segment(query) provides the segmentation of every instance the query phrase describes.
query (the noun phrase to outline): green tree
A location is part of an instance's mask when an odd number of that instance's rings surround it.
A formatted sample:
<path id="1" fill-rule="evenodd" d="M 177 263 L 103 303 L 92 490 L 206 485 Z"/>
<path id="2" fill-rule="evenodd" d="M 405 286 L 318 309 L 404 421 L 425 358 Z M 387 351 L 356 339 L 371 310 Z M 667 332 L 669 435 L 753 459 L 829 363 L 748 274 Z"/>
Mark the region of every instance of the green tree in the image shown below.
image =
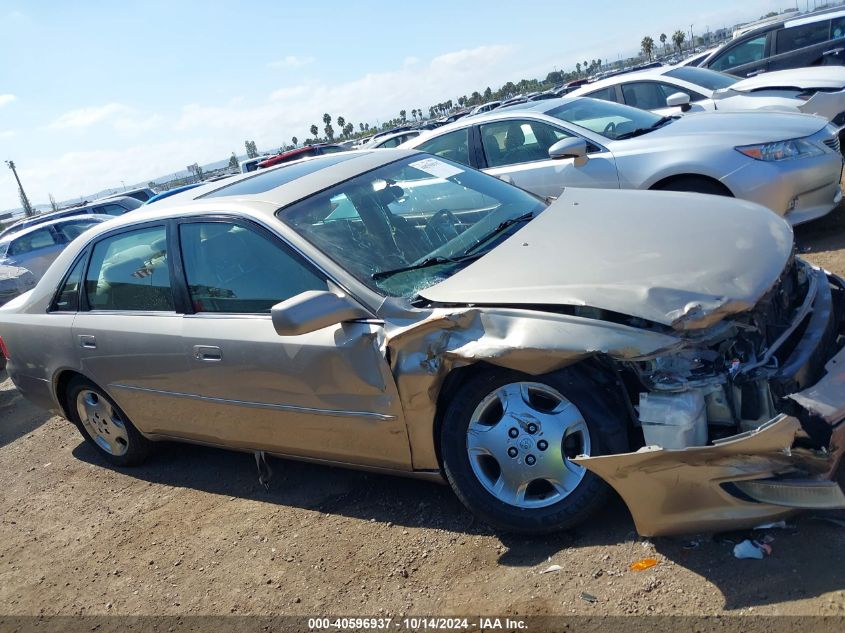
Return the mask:
<path id="1" fill-rule="evenodd" d="M 330 114 L 326 113 L 325 113 L 322 118 L 323 121 L 326 126 L 330 126 L 332 118 Z"/>
<path id="2" fill-rule="evenodd" d="M 406 117 L 407 112 L 405 109 L 401 109 L 399 115 L 400 113 L 400 117 L 403 122 L 407 120 Z"/>
<path id="3" fill-rule="evenodd" d="M 55 212 L 59 210 L 58 206 L 53 195 L 50 193 L 49 195 L 48 193 L 51 210 Z"/>
<path id="4" fill-rule="evenodd" d="M 296 147 L 298 144 L 298 138 L 295 136 L 293 136 L 291 140 L 294 147 Z"/>
<path id="5" fill-rule="evenodd" d="M 490 87 L 488 86 L 485 90 L 483 94 L 483 97 L 485 101 L 487 101 L 491 100 L 492 96 L 492 91 Z"/>
<path id="6" fill-rule="evenodd" d="M 679 53 L 682 52 L 682 46 L 685 39 L 685 35 L 684 31 L 680 30 L 676 30 L 672 36 L 672 40 L 675 47 Z"/>
<path id="7" fill-rule="evenodd" d="M 668 39 L 666 34 L 662 32 L 659 38 L 665 54 L 665 47 L 667 39 Z"/>
<path id="8" fill-rule="evenodd" d="M 585 74 L 589 73 L 588 72 L 589 63 L 586 60 L 583 62 L 583 66 Z"/>
<path id="9" fill-rule="evenodd" d="M 318 138 L 317 137 L 319 130 L 318 126 L 315 124 L 310 126 L 310 132 L 314 138 Z"/>
<path id="10" fill-rule="evenodd" d="M 248 158 L 254 158 L 258 156 L 257 147 L 256 149 L 256 144 L 252 141 L 247 140 L 245 143 L 245 147 Z"/>
<path id="11" fill-rule="evenodd" d="M 580 63 L 576 63 L 576 71 L 579 76 L 581 73 L 581 65 Z"/>
<path id="12" fill-rule="evenodd" d="M 641 47 L 643 52 L 650 62 L 652 58 L 652 54 L 654 46 L 654 40 L 649 36 L 644 36 L 641 42 Z"/>
<path id="13" fill-rule="evenodd" d="M 239 163 L 235 153 L 233 151 L 230 157 L 228 167 L 237 171 L 239 171 Z"/>
<path id="14" fill-rule="evenodd" d="M 324 129 L 326 136 L 327 140 L 332 141 L 334 140 L 334 129 L 329 122 L 327 124 Z"/>
<path id="15" fill-rule="evenodd" d="M 347 137 L 352 135 L 354 131 L 354 125 L 351 123 L 347 123 L 343 131 L 345 136 L 347 136 Z"/>
<path id="16" fill-rule="evenodd" d="M 359 123 L 359 126 L 360 132 L 364 132 L 365 131 L 365 127 L 364 123 Z"/>
<path id="17" fill-rule="evenodd" d="M 337 116 L 337 121 L 338 129 L 343 136 L 345 128 L 346 125 L 345 118 L 341 116 Z"/>

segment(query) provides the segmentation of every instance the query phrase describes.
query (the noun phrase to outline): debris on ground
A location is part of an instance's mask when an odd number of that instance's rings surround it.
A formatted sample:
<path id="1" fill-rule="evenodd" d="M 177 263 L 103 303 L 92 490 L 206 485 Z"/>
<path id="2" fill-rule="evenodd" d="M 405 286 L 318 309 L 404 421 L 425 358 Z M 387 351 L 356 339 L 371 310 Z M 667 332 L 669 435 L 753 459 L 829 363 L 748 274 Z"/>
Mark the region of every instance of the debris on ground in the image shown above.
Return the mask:
<path id="1" fill-rule="evenodd" d="M 540 572 L 542 574 L 559 572 L 562 568 L 561 566 L 557 564 L 553 564 L 548 567 Z"/>
<path id="2" fill-rule="evenodd" d="M 590 603 L 594 603 L 598 602 L 598 598 L 595 596 L 586 592 L 583 592 L 580 594 L 580 598 L 585 601 Z"/>
<path id="3" fill-rule="evenodd" d="M 738 559 L 762 559 L 766 556 L 772 554 L 772 547 L 767 543 L 747 539 L 737 544 L 733 549 L 734 556 Z"/>
<path id="4" fill-rule="evenodd" d="M 645 558 L 635 562 L 630 565 L 630 569 L 633 571 L 641 571 L 657 565 L 659 561 L 654 558 Z"/>

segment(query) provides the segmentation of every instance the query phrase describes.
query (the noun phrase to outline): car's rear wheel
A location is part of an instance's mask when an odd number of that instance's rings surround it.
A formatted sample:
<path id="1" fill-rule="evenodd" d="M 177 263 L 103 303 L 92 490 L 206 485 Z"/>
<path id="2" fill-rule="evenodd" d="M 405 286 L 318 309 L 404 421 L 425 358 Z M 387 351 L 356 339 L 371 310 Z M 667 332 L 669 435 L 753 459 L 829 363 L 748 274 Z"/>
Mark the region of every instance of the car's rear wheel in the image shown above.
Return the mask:
<path id="1" fill-rule="evenodd" d="M 107 460 L 113 464 L 121 466 L 130 466 L 142 463 L 150 452 L 152 443 L 143 436 L 114 402 L 94 383 L 82 377 L 76 377 L 69 382 L 66 394 L 66 408 L 71 420 L 78 428 L 86 440 Z"/>
<path id="2" fill-rule="evenodd" d="M 611 412 L 603 409 L 596 399 L 580 393 L 586 383 L 575 376 L 575 370 L 568 369 L 547 376 L 533 377 L 506 371 L 482 372 L 471 378 L 454 398 L 445 414 L 441 434 L 441 451 L 446 477 L 460 499 L 470 510 L 495 527 L 515 533 L 542 533 L 569 528 L 587 519 L 603 502 L 608 488 L 600 478 L 570 460 L 576 455 L 601 455 L 604 442 L 595 416 L 612 416 Z"/>

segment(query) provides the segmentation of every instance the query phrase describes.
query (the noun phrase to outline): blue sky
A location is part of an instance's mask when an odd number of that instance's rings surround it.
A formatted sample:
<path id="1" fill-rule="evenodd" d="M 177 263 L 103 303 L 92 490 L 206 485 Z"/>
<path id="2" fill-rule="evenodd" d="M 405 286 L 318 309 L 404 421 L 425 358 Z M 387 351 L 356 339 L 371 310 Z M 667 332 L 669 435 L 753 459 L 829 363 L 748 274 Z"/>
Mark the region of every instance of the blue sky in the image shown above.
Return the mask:
<path id="1" fill-rule="evenodd" d="M 544 77 L 552 68 L 569 69 L 583 59 L 614 59 L 635 53 L 643 36 L 683 29 L 700 33 L 790 6 L 790 2 L 717 0 L 699 3 L 658 0 L 553 1 L 526 0 L 516 3 L 481 1 L 266 1 L 169 0 L 121 1 L 0 0 L 0 160 L 13 159 L 32 203 L 45 203 L 50 192 L 60 201 L 112 186 L 141 182 L 197 162 L 202 164 L 244 151 L 243 140 L 254 139 L 261 150 L 276 147 L 296 136 L 304 139 L 312 122 L 320 125 L 323 112 L 372 123 L 396 116 L 400 109 L 427 108 L 430 104 L 523 78 Z M 16 184 L 10 171 L 0 164 L 0 210 L 19 206 Z"/>

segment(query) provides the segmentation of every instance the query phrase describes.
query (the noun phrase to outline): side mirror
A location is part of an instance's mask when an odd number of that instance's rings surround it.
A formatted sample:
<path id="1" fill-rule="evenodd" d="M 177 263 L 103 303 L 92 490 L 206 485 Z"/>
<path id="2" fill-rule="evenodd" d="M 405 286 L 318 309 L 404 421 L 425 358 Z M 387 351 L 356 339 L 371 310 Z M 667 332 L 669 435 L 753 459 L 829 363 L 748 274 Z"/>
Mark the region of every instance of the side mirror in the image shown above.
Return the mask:
<path id="1" fill-rule="evenodd" d="M 271 319 L 276 332 L 281 336 L 294 336 L 313 332 L 329 326 L 356 319 L 371 318 L 370 314 L 346 295 L 340 295 L 327 291 L 307 291 L 274 305 L 271 309 Z"/>
<path id="2" fill-rule="evenodd" d="M 681 92 L 671 94 L 666 100 L 667 107 L 680 107 L 683 112 L 690 110 L 690 97 L 688 94 Z"/>
<path id="3" fill-rule="evenodd" d="M 548 153 L 551 159 L 573 158 L 577 159 L 582 158 L 586 158 L 587 150 L 587 145 L 584 139 L 577 137 L 569 137 L 561 140 L 555 143 L 549 148 Z"/>

